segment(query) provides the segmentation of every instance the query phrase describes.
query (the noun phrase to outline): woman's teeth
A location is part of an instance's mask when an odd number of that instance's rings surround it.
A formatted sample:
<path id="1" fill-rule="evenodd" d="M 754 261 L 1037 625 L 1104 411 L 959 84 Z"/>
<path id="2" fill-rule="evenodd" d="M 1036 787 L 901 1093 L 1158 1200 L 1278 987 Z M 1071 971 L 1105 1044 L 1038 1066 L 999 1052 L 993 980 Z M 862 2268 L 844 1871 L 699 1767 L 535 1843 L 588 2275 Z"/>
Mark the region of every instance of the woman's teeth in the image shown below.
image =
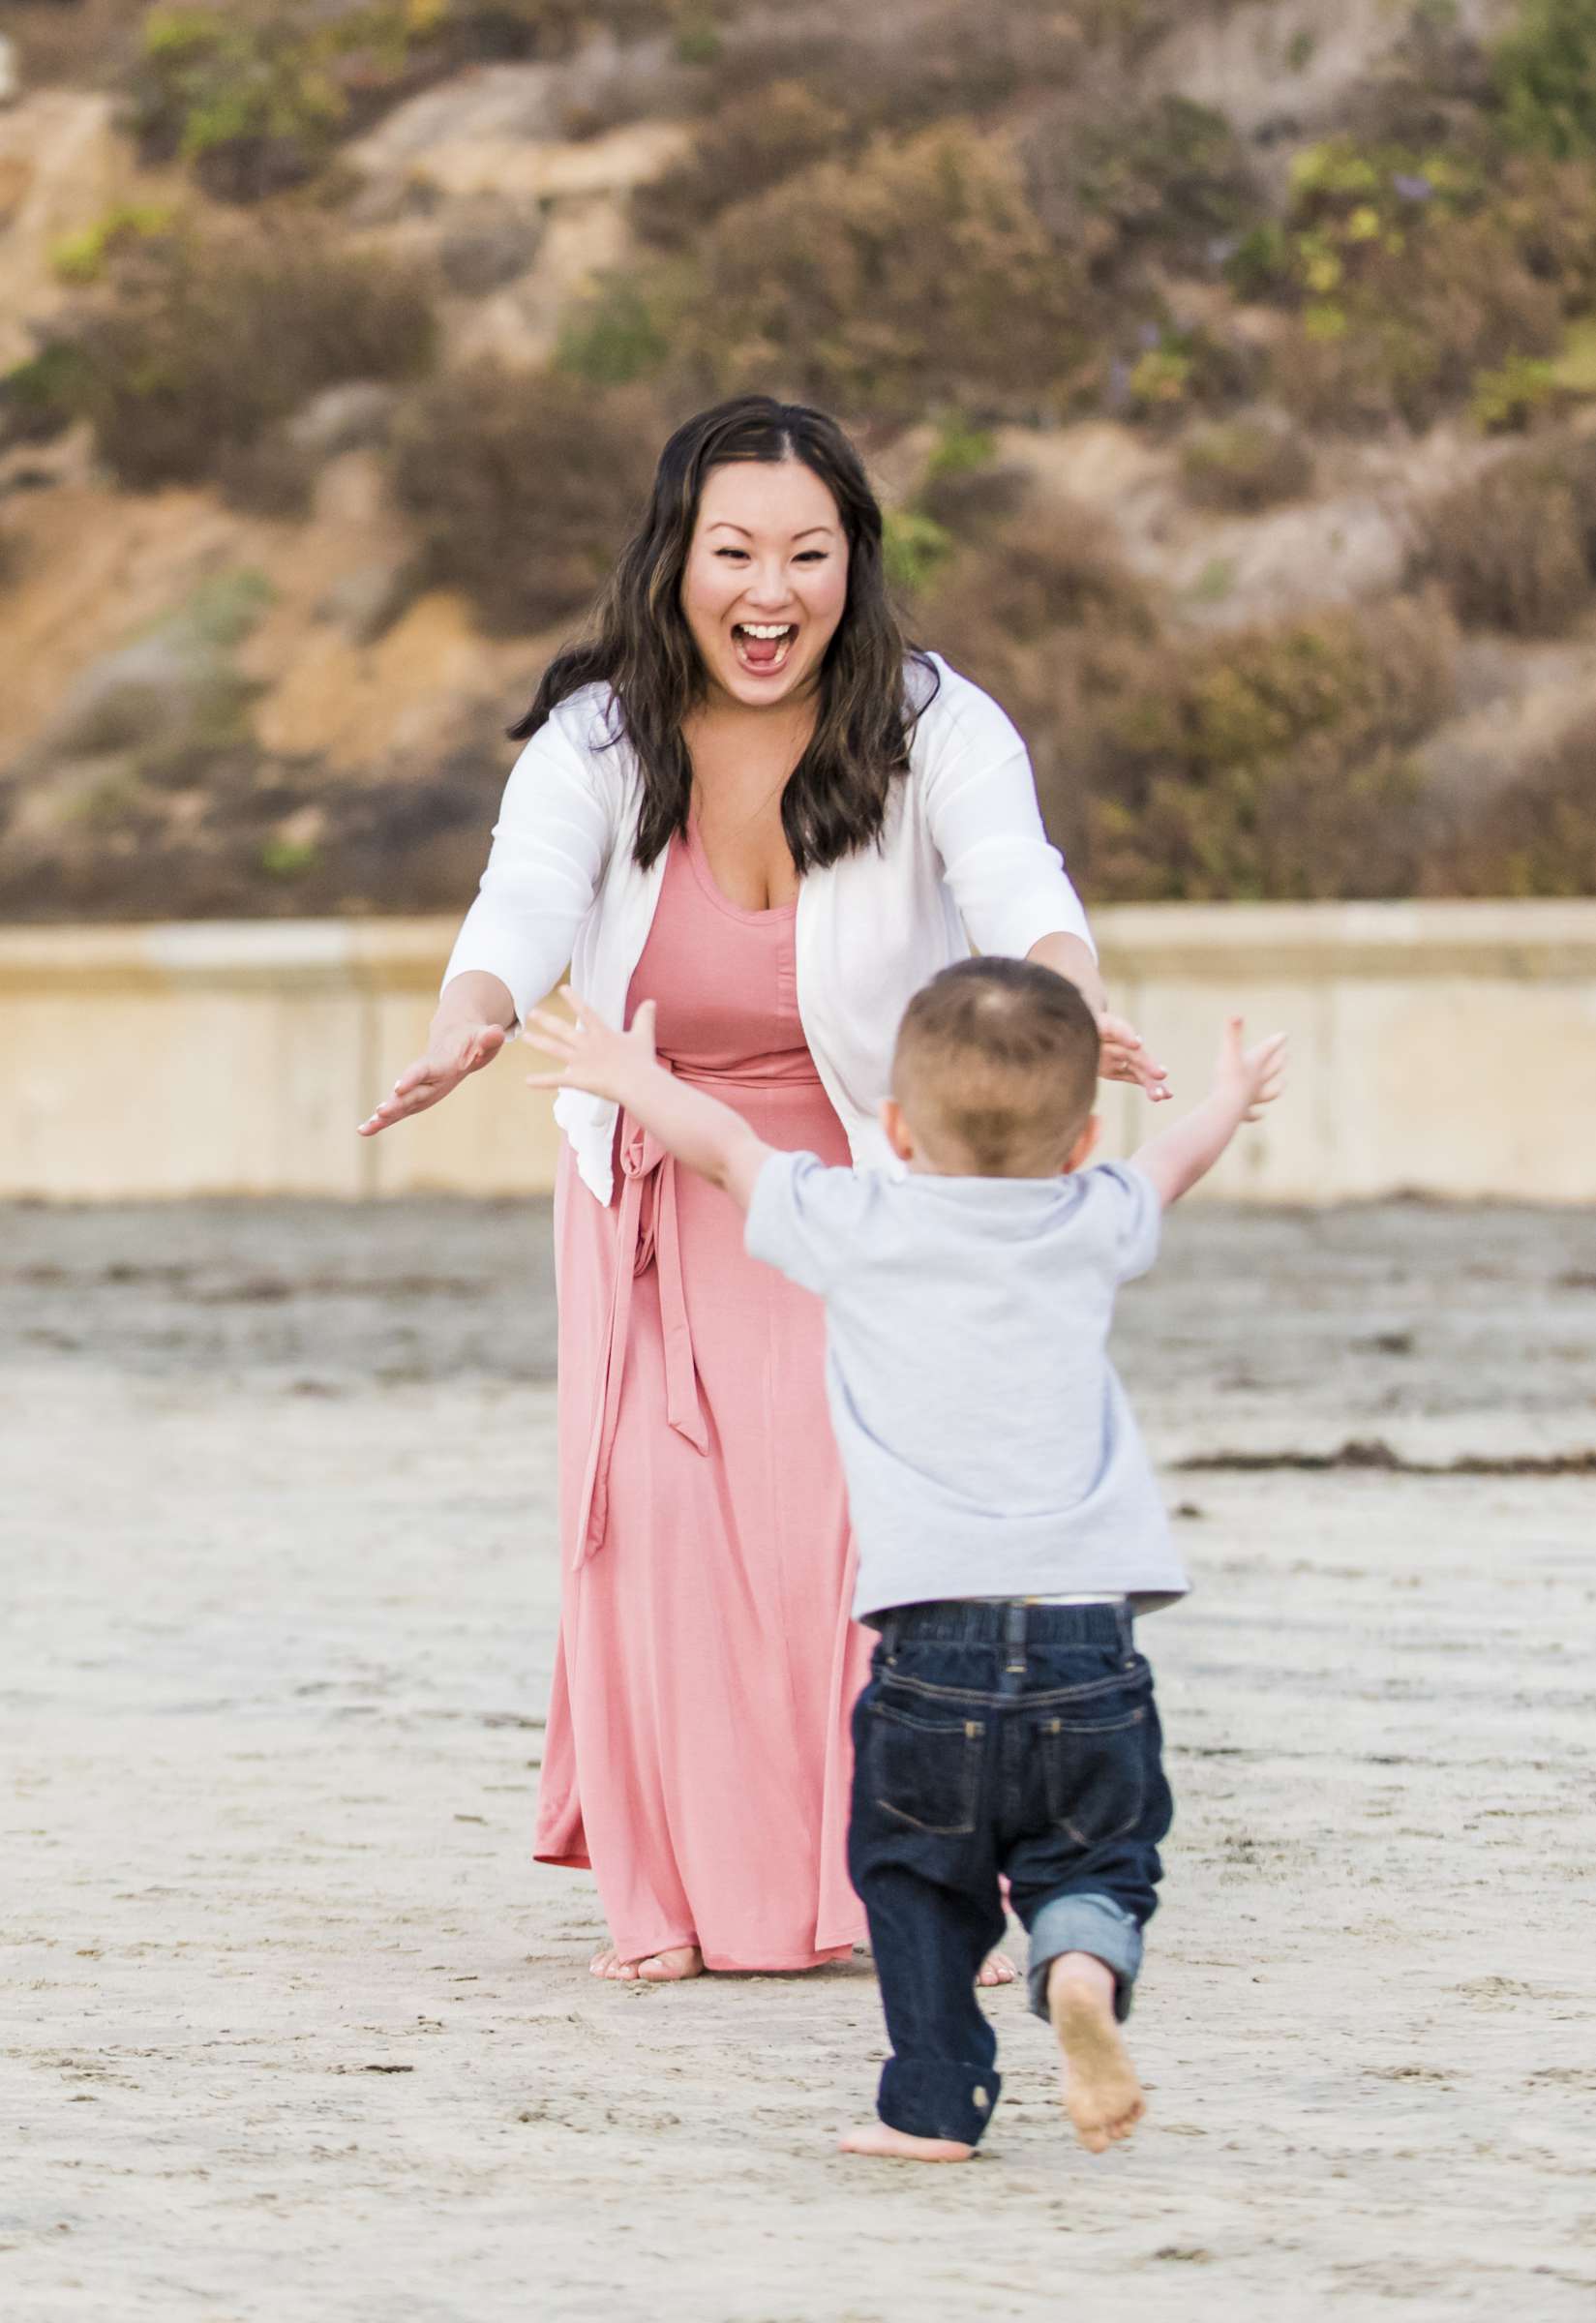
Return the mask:
<path id="1" fill-rule="evenodd" d="M 796 636 L 796 624 L 737 623 L 733 629 L 733 640 L 739 658 L 745 667 L 765 674 L 783 667 Z"/>

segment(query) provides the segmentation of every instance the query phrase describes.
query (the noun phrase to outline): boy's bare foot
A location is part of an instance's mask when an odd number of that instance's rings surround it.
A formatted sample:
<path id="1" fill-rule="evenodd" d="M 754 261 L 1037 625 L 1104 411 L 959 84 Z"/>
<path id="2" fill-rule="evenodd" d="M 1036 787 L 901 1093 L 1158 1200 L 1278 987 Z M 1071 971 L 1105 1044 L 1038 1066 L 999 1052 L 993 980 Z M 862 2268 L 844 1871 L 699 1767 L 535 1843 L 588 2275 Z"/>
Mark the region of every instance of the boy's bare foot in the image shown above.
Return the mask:
<path id="1" fill-rule="evenodd" d="M 984 1960 L 977 1976 L 977 1983 L 979 1988 L 990 1988 L 1013 1984 L 1017 1977 L 1017 1972 L 1012 1961 L 1002 1950 L 994 1950 Z"/>
<path id="2" fill-rule="evenodd" d="M 1081 2143 L 1095 2154 L 1127 2137 L 1147 2110 L 1140 2085 L 1114 2014 L 1115 1979 L 1112 1970 L 1090 1954 L 1069 1953 L 1054 1959 L 1048 1976 L 1048 2010 L 1066 2064 L 1063 2104 Z"/>
<path id="3" fill-rule="evenodd" d="M 973 2157 L 975 2147 L 955 2141 L 921 2137 L 902 2132 L 878 2120 L 845 2133 L 839 2141 L 841 2152 L 880 2158 L 899 2158 L 937 2163 L 961 2162 Z"/>
<path id="4" fill-rule="evenodd" d="M 613 1946 L 596 1953 L 589 1964 L 589 1974 L 607 1980 L 645 1980 L 657 1982 L 688 1979 L 704 1973 L 702 1955 L 697 1946 L 683 1946 L 635 1960 L 625 1960 Z"/>

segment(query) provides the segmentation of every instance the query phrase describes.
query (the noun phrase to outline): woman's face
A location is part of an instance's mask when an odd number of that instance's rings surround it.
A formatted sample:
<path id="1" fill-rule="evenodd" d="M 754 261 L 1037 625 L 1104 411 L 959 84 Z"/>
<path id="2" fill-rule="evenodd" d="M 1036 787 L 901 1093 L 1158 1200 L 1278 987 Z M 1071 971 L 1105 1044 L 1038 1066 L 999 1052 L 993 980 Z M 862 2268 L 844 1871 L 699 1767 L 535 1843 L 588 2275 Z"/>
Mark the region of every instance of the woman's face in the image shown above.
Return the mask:
<path id="1" fill-rule="evenodd" d="M 771 709 L 804 694 L 815 684 L 824 655 L 844 613 L 850 553 L 837 505 L 825 482 L 800 461 L 740 461 L 712 468 L 705 482 L 680 590 L 683 613 L 708 674 L 710 701 Z"/>

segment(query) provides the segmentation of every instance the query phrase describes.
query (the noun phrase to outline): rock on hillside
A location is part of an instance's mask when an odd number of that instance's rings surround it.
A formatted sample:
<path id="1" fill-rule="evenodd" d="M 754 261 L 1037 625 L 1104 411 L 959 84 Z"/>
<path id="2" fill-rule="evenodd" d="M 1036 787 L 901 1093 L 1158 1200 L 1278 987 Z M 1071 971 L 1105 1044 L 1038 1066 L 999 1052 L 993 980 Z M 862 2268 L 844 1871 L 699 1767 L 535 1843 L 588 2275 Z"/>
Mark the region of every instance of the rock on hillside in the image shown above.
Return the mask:
<path id="1" fill-rule="evenodd" d="M 70 293 L 51 264 L 51 252 L 66 236 L 107 213 L 134 182 L 134 159 L 130 144 L 116 130 L 113 101 L 102 94 L 42 89 L 0 112 L 0 373 L 25 360 L 33 352 L 38 331 L 65 307 Z"/>

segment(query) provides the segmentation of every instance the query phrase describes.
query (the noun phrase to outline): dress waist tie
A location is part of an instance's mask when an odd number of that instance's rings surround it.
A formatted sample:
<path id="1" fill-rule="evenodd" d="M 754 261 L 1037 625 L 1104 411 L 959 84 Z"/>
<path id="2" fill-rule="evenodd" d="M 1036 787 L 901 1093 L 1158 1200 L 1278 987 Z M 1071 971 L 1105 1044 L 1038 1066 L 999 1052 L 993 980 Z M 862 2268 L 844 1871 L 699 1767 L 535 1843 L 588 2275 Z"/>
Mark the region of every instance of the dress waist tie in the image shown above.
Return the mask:
<path id="1" fill-rule="evenodd" d="M 608 1513 L 608 1479 L 623 1381 L 634 1282 L 652 1266 L 656 1271 L 664 1350 L 668 1425 L 703 1455 L 708 1446 L 684 1295 L 678 1222 L 677 1162 L 650 1133 L 623 1114 L 620 1125 L 618 1161 L 621 1176 L 617 1255 L 605 1344 L 603 1387 L 584 1482 L 576 1542 L 575 1570 L 585 1565 L 603 1546 Z"/>

